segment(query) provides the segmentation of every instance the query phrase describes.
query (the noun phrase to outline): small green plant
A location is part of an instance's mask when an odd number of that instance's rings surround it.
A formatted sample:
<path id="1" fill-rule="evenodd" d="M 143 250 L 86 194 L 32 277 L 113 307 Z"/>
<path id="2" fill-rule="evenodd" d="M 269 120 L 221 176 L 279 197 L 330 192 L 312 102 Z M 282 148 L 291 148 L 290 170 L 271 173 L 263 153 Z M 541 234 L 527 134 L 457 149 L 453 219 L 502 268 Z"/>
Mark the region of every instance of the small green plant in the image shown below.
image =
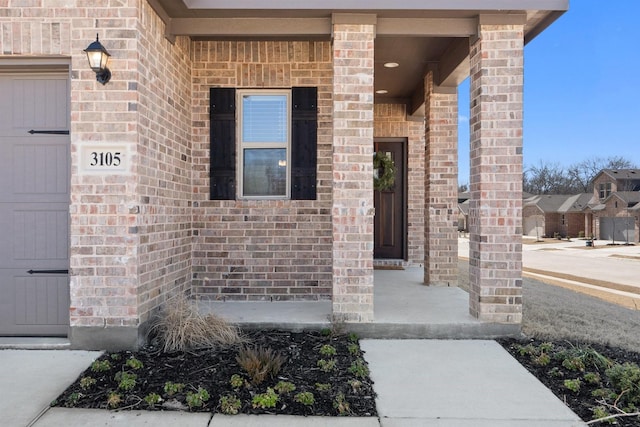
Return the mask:
<path id="1" fill-rule="evenodd" d="M 122 357 L 120 353 L 112 353 L 110 356 L 111 359 L 115 361 L 119 361 L 121 358 Z"/>
<path id="2" fill-rule="evenodd" d="M 537 353 L 535 348 L 532 344 L 524 345 L 516 344 L 515 346 L 514 344 L 514 349 L 521 355 L 519 356 L 524 356 L 533 354 Z"/>
<path id="3" fill-rule="evenodd" d="M 107 406 L 111 408 L 115 408 L 119 406 L 122 402 L 122 398 L 121 395 L 115 392 L 110 392 L 107 398 Z"/>
<path id="4" fill-rule="evenodd" d="M 602 406 L 599 406 L 592 408 L 592 411 L 594 419 L 603 419 L 611 416 L 611 414 Z M 616 422 L 614 418 L 611 418 L 604 420 L 601 422 L 606 422 L 609 424 L 613 424 Z"/>
<path id="5" fill-rule="evenodd" d="M 366 378 L 369 374 L 369 370 L 366 364 L 363 359 L 356 359 L 351 365 L 348 369 L 350 373 L 354 375 L 358 378 Z"/>
<path id="6" fill-rule="evenodd" d="M 579 393 L 581 385 L 581 380 L 579 379 L 568 379 L 564 381 L 564 387 L 575 393 Z"/>
<path id="7" fill-rule="evenodd" d="M 563 360 L 562 365 L 562 366 L 571 371 L 578 371 L 582 372 L 585 370 L 585 366 L 584 361 L 579 357 L 574 357 L 576 356 L 572 357 L 569 357 Z"/>
<path id="8" fill-rule="evenodd" d="M 186 401 L 190 409 L 191 408 L 199 408 L 203 406 L 211 398 L 207 390 L 201 387 L 200 386 L 196 392 L 188 392 L 186 396 Z"/>
<path id="9" fill-rule="evenodd" d="M 599 388 L 597 389 L 592 391 L 591 394 L 593 397 L 604 398 L 608 398 L 615 399 L 617 396 L 613 391 L 607 388 Z"/>
<path id="10" fill-rule="evenodd" d="M 237 415 L 241 407 L 241 402 L 239 398 L 234 395 L 225 395 L 220 397 L 219 402 L 220 410 L 223 414 L 230 415 Z"/>
<path id="11" fill-rule="evenodd" d="M 335 359 L 331 359 L 327 360 L 325 359 L 321 359 L 317 361 L 317 365 L 323 372 L 327 372 L 327 373 L 332 371 L 336 368 L 337 364 L 336 360 Z"/>
<path id="12" fill-rule="evenodd" d="M 618 407 L 623 407 L 631 405 L 640 405 L 640 367 L 635 363 L 626 362 L 623 364 L 617 364 L 605 371 L 605 373 L 617 395 Z"/>
<path id="13" fill-rule="evenodd" d="M 541 352 L 539 355 L 532 358 L 532 362 L 534 365 L 541 366 L 547 366 L 551 361 L 551 359 L 549 355 L 545 352 Z"/>
<path id="14" fill-rule="evenodd" d="M 554 348 L 554 347 L 553 343 L 547 342 L 542 342 L 538 347 L 538 349 L 542 352 L 548 353 L 552 351 Z"/>
<path id="15" fill-rule="evenodd" d="M 322 392 L 331 390 L 331 384 L 327 383 L 315 383 L 315 389 L 318 391 Z"/>
<path id="16" fill-rule="evenodd" d="M 78 392 L 73 392 L 75 393 L 71 393 L 67 399 L 67 401 L 69 404 L 69 406 L 75 406 L 80 400 L 83 396 L 83 394 Z"/>
<path id="17" fill-rule="evenodd" d="M 360 390 L 362 386 L 362 382 L 358 380 L 354 379 L 353 379 L 348 382 L 352 389 L 353 393 L 357 393 Z"/>
<path id="18" fill-rule="evenodd" d="M 309 392 L 300 392 L 302 393 L 297 393 L 294 398 L 295 401 L 306 406 L 310 406 L 314 404 L 315 403 L 315 399 L 313 393 Z"/>
<path id="19" fill-rule="evenodd" d="M 274 386 L 275 392 L 276 390 L 279 394 L 283 395 L 287 394 L 296 390 L 296 386 L 293 383 L 284 381 L 280 381 Z"/>
<path id="20" fill-rule="evenodd" d="M 237 374 L 233 374 L 229 382 L 231 386 L 235 389 L 237 389 L 241 387 L 245 384 L 245 380 L 244 379 L 241 375 Z"/>
<path id="21" fill-rule="evenodd" d="M 161 396 L 156 393 L 150 393 L 144 397 L 144 401 L 148 404 L 149 407 L 153 408 L 157 404 L 161 402 L 162 400 Z"/>
<path id="22" fill-rule="evenodd" d="M 172 396 L 177 393 L 178 393 L 182 392 L 185 386 L 184 384 L 180 383 L 174 383 L 169 381 L 165 383 L 164 387 L 164 391 L 167 395 Z"/>
<path id="23" fill-rule="evenodd" d="M 90 369 L 94 372 L 105 372 L 111 369 L 112 368 L 111 363 L 107 360 L 96 360 L 91 364 Z"/>
<path id="24" fill-rule="evenodd" d="M 90 377 L 82 377 L 80 380 L 79 384 L 81 389 L 86 390 L 90 388 L 94 385 L 96 384 L 96 380 L 94 378 Z"/>
<path id="25" fill-rule="evenodd" d="M 270 348 L 260 347 L 257 348 L 244 346 L 238 353 L 236 360 L 241 367 L 248 373 L 251 378 L 254 385 L 260 384 L 268 377 L 272 378 L 277 375 L 285 361 L 284 357 Z"/>
<path id="26" fill-rule="evenodd" d="M 130 391 L 135 387 L 136 383 L 137 375 L 134 373 L 126 371 L 122 371 L 115 374 L 115 379 L 118 383 L 118 388 L 125 391 Z"/>
<path id="27" fill-rule="evenodd" d="M 143 368 L 144 364 L 139 360 L 133 357 L 126 361 L 126 366 L 132 369 L 137 370 Z"/>
<path id="28" fill-rule="evenodd" d="M 555 378 L 563 377 L 564 375 L 563 371 L 557 367 L 553 367 L 552 369 L 548 371 L 548 375 L 552 377 L 557 377 Z"/>
<path id="29" fill-rule="evenodd" d="M 321 335 L 326 337 L 331 336 L 332 332 L 330 328 L 322 328 L 320 332 Z"/>
<path id="30" fill-rule="evenodd" d="M 267 392 L 255 395 L 252 400 L 252 404 L 253 408 L 262 408 L 260 409 L 274 408 L 278 401 L 278 395 L 273 388 L 267 388 Z"/>
<path id="31" fill-rule="evenodd" d="M 336 349 L 332 345 L 326 344 L 320 348 L 319 352 L 322 356 L 326 357 L 335 356 L 337 353 Z"/>
<path id="32" fill-rule="evenodd" d="M 339 415 L 347 415 L 351 412 L 349 403 L 348 402 L 345 397 L 344 393 L 340 392 L 336 396 L 333 402 L 333 406 L 336 411 L 337 411 Z"/>
<path id="33" fill-rule="evenodd" d="M 356 343 L 357 344 L 359 340 L 359 338 L 357 334 L 352 332 L 353 333 L 349 333 L 348 338 L 347 336 L 348 340 L 352 343 Z"/>
<path id="34" fill-rule="evenodd" d="M 586 383 L 590 384 L 599 385 L 601 381 L 601 377 L 598 373 L 590 372 L 586 372 L 583 377 Z"/>
<path id="35" fill-rule="evenodd" d="M 349 345 L 348 343 L 347 349 L 350 355 L 357 356 L 359 356 L 360 352 L 360 348 L 358 344 L 354 343 L 350 343 Z"/>

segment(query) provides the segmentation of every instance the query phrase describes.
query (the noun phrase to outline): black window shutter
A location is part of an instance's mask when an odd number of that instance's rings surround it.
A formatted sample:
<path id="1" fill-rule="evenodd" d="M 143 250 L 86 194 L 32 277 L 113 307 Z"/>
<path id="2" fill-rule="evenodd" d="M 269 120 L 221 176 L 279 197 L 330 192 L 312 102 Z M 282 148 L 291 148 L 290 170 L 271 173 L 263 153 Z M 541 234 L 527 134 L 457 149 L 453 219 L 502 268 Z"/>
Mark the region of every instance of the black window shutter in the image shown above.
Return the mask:
<path id="1" fill-rule="evenodd" d="M 316 200 L 317 130 L 317 87 L 293 87 L 292 92 L 292 132 L 291 155 L 291 200 Z"/>
<path id="2" fill-rule="evenodd" d="M 210 200 L 233 200 L 236 196 L 236 132 L 235 113 L 236 107 L 235 88 L 210 88 L 210 95 Z"/>

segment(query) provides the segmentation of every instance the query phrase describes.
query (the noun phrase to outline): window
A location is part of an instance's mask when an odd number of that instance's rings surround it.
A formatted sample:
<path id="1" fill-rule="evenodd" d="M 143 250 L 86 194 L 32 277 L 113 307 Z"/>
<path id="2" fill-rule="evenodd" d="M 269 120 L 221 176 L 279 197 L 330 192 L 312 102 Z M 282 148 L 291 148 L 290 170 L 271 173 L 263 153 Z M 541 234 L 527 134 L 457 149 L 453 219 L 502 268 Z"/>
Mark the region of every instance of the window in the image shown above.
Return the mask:
<path id="1" fill-rule="evenodd" d="M 608 183 L 603 183 L 599 184 L 599 197 L 600 199 L 604 199 L 608 197 L 611 193 L 611 184 L 610 182 Z"/>
<path id="2" fill-rule="evenodd" d="M 239 152 L 240 156 L 239 167 L 240 197 L 261 198 L 268 198 L 272 197 L 281 198 L 289 196 L 289 170 L 288 166 L 290 131 L 290 91 L 271 92 L 265 91 L 258 92 L 238 91 L 238 107 Z"/>
<path id="3" fill-rule="evenodd" d="M 317 162 L 317 87 L 295 87 L 290 90 L 237 90 L 233 88 L 210 88 L 210 196 L 211 200 L 233 200 L 237 198 L 316 200 Z"/>

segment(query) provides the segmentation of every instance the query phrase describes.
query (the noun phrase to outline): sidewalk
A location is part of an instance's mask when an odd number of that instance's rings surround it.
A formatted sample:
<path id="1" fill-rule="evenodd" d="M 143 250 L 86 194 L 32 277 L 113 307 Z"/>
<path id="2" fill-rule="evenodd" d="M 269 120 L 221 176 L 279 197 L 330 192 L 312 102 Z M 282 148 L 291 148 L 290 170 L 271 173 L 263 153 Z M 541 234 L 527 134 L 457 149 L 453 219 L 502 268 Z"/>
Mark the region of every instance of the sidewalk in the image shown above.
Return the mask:
<path id="1" fill-rule="evenodd" d="M 494 341 L 470 340 L 364 340 L 360 341 L 375 384 L 379 418 L 335 417 L 251 416 L 246 415 L 228 416 L 199 413 L 89 410 L 58 408 L 49 408 L 48 404 L 54 399 L 98 356 L 98 352 L 66 351 L 0 350 L 0 382 L 5 388 L 0 408 L 4 425 L 46 427 L 142 426 L 221 427 L 274 427 L 278 426 L 317 427 L 569 427 L 585 425 L 567 407 Z"/>

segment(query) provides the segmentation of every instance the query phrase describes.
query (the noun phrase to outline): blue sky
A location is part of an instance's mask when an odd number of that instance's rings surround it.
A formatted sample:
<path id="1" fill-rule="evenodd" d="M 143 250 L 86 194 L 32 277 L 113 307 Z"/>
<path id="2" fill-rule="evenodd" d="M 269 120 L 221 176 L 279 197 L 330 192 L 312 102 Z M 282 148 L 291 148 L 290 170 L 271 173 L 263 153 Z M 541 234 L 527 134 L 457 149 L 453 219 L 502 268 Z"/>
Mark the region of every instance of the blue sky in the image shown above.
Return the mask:
<path id="1" fill-rule="evenodd" d="M 566 166 L 589 158 L 619 156 L 626 158 L 640 166 L 640 48 L 638 44 L 638 17 L 640 13 L 640 0 L 572 0 L 568 11 L 525 47 L 524 128 L 524 166 L 538 165 L 540 161 L 555 163 Z M 469 80 L 459 86 L 459 184 L 469 183 Z"/>

